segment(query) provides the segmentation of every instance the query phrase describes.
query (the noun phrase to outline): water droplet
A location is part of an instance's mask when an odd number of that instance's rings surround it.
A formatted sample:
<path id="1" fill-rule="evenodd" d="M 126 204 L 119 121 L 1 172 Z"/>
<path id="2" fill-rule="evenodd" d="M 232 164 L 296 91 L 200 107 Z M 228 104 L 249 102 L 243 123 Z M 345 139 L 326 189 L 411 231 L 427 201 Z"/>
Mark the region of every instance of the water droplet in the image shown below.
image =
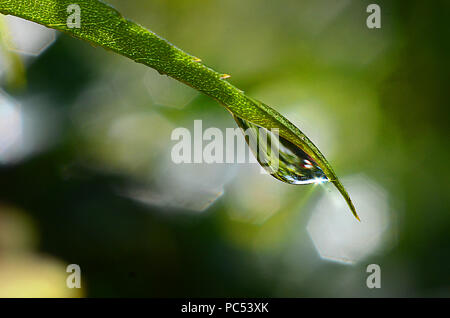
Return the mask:
<path id="1" fill-rule="evenodd" d="M 233 116 L 239 127 L 243 130 L 245 137 L 247 143 L 258 161 L 265 170 L 274 177 L 284 182 L 291 184 L 309 184 L 313 183 L 317 184 L 330 181 L 314 160 L 301 149 L 286 139 L 278 135 L 276 131 L 266 129 L 235 116 Z"/>

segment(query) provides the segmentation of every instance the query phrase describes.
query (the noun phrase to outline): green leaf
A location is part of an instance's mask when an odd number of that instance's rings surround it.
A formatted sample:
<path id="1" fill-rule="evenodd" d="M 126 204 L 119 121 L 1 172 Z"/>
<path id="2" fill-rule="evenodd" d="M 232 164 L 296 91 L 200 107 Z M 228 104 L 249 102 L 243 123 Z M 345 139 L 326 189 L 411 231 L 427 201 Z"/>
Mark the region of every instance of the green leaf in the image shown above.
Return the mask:
<path id="1" fill-rule="evenodd" d="M 215 99 L 236 116 L 256 125 L 269 129 L 279 129 L 279 135 L 296 145 L 312 158 L 339 190 L 347 202 L 354 216 L 359 220 L 354 206 L 348 194 L 338 179 L 331 166 L 315 145 L 295 126 L 275 110 L 263 103 L 249 97 L 225 79 L 230 76 L 215 71 L 201 63 L 199 59 L 183 51 L 152 32 L 122 17 L 120 13 L 109 5 L 97 0 L 30 0 L 0 0 L 0 13 L 17 16 L 69 34 L 75 37 L 112 51 L 155 69 L 161 74 L 165 74 L 182 82 Z M 69 28 L 66 21 L 71 13 L 67 11 L 68 6 L 75 3 L 80 6 L 81 12 L 81 28 Z"/>

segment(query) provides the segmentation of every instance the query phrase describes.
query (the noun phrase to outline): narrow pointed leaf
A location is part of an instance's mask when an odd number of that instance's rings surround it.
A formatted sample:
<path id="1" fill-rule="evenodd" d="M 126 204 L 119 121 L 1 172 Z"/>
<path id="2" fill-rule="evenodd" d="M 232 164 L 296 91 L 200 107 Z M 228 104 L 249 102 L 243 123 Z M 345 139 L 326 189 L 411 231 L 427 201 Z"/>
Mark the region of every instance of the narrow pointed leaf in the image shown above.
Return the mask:
<path id="1" fill-rule="evenodd" d="M 325 158 L 313 143 L 295 126 L 275 110 L 263 103 L 249 97 L 226 80 L 230 75 L 217 72 L 201 63 L 200 59 L 183 51 L 152 32 L 126 19 L 116 10 L 103 2 L 96 0 L 0 0 L 0 13 L 17 16 L 69 34 L 75 37 L 112 51 L 155 69 L 161 74 L 165 74 L 182 82 L 215 99 L 229 110 L 233 115 L 259 126 L 269 129 L 279 129 L 279 135 L 296 145 L 312 158 L 323 171 L 329 180 L 334 183 L 345 199 L 355 217 L 359 219 L 354 206 L 348 194 Z M 67 7 L 75 3 L 80 6 L 81 12 L 81 23 L 80 28 L 68 28 L 67 21 L 69 15 Z"/>

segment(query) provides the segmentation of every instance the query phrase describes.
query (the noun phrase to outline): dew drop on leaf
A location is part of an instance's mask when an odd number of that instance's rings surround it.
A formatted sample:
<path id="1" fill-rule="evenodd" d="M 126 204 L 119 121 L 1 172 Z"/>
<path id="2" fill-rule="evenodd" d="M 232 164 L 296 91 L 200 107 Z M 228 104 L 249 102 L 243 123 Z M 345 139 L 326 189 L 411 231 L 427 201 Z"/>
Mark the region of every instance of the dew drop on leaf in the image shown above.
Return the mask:
<path id="1" fill-rule="evenodd" d="M 257 160 L 266 171 L 274 177 L 286 183 L 293 184 L 316 184 L 330 181 L 316 162 L 301 149 L 286 139 L 265 128 L 256 125 L 236 116 L 233 116 L 237 124 L 243 131 L 246 141 Z"/>

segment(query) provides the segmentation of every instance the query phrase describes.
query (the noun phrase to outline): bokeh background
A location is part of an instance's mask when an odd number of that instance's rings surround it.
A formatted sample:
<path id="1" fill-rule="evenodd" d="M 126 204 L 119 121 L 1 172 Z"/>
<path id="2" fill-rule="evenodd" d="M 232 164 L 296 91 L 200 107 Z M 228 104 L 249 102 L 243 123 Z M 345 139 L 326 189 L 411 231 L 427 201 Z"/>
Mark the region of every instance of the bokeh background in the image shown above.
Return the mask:
<path id="1" fill-rule="evenodd" d="M 381 29 L 366 28 L 366 6 L 374 1 L 223 0 L 110 0 L 111 4 L 126 16 L 167 39 L 220 72 L 233 75 L 228 81 L 281 112 L 307 134 L 328 158 L 352 196 L 363 222 L 356 222 L 332 185 L 291 186 L 261 173 L 255 164 L 209 164 L 174 165 L 170 159 L 172 129 L 179 127 L 193 128 L 193 119 L 203 119 L 203 127 L 236 127 L 228 112 L 211 99 L 140 64 L 59 33 L 16 18 L 2 16 L 2 45 L 0 60 L 0 297 L 132 297 L 238 296 L 293 297 L 450 297 L 450 249 L 448 109 L 449 105 L 449 1 L 375 1 L 381 7 Z M 79 263 L 82 273 L 82 289 L 66 288 L 66 265 Z M 381 269 L 381 289 L 366 288 L 367 265 L 378 264 Z"/>

